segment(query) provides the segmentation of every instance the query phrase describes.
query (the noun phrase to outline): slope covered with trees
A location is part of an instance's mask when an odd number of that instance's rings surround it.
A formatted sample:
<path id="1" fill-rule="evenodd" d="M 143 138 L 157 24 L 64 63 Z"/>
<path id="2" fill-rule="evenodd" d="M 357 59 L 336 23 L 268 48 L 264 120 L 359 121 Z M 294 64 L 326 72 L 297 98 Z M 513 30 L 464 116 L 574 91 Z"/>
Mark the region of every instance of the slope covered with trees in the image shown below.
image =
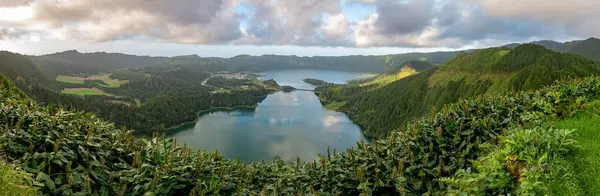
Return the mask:
<path id="1" fill-rule="evenodd" d="M 600 98 L 600 78 L 592 77 L 553 85 L 534 92 L 519 92 L 472 100 L 461 100 L 445 107 L 436 114 L 411 123 L 383 139 L 361 144 L 342 153 L 333 150 L 312 162 L 297 161 L 285 164 L 281 159 L 265 162 L 249 164 L 223 158 L 218 152 L 194 152 L 185 147 L 178 146 L 175 140 L 155 138 L 150 140 L 132 137 L 131 131 L 116 129 L 113 125 L 90 114 L 69 111 L 51 106 L 43 107 L 31 102 L 0 74 L 0 155 L 34 176 L 38 183 L 31 185 L 37 187 L 42 195 L 204 195 L 208 194 L 241 195 L 300 195 L 304 194 L 349 195 L 407 195 L 480 194 L 503 195 L 509 194 L 532 195 L 551 194 L 547 186 L 562 177 L 556 175 L 559 168 L 556 164 L 576 148 L 571 131 L 548 128 L 553 120 L 568 118 L 589 102 Z"/>
<path id="2" fill-rule="evenodd" d="M 263 71 L 281 69 L 327 69 L 354 72 L 361 72 L 382 73 L 393 70 L 402 66 L 406 62 L 414 60 L 425 61 L 436 63 L 441 63 L 447 61 L 460 52 L 434 52 L 430 53 L 412 53 L 377 56 L 353 56 L 331 57 L 320 57 L 322 56 L 310 57 L 286 56 L 272 55 L 254 56 L 242 55 L 223 60 L 232 65 L 237 71 Z M 418 71 L 421 67 L 415 67 Z"/>
<path id="3" fill-rule="evenodd" d="M 533 44 L 540 45 L 552 50 L 559 52 L 578 54 L 583 56 L 587 58 L 593 59 L 600 62 L 600 39 L 592 37 L 585 40 L 577 40 L 563 43 L 549 40 L 536 41 L 530 43 Z M 511 44 L 505 45 L 502 47 L 513 48 L 513 49 L 522 44 L 518 43 Z"/>
<path id="4" fill-rule="evenodd" d="M 590 38 L 588 39 L 583 41 L 574 46 L 573 47 L 569 52 L 577 54 L 580 54 L 586 57 L 591 58 L 596 60 L 600 60 L 600 39 L 594 38 Z"/>
<path id="5" fill-rule="evenodd" d="M 600 67 L 590 60 L 578 55 L 554 52 L 536 44 L 524 44 L 512 50 L 505 48 L 495 48 L 476 50 L 470 53 L 462 53 L 435 69 L 422 72 L 394 82 L 380 88 L 372 88 L 368 86 L 346 85 L 334 85 L 321 87 L 316 90 L 323 104 L 346 102 L 339 110 L 345 112 L 349 115 L 351 119 L 361 126 L 366 136 L 383 138 L 393 130 L 399 128 L 408 121 L 436 111 L 446 104 L 452 103 L 464 98 L 470 98 L 482 95 L 492 95 L 509 91 L 515 91 L 536 89 L 549 84 L 558 79 L 581 77 L 600 73 Z"/>
<path id="6" fill-rule="evenodd" d="M 137 130 L 136 134 L 149 134 L 155 131 L 159 131 L 196 120 L 199 111 L 217 107 L 253 106 L 265 98 L 272 90 L 263 88 L 257 90 L 237 91 L 226 93 L 211 93 L 216 89 L 200 84 L 209 77 L 211 73 L 190 69 L 185 65 L 157 66 L 111 70 L 115 73 L 109 76 L 115 79 L 128 80 L 117 88 L 111 87 L 99 80 L 86 80 L 81 83 L 74 83 L 62 82 L 55 80 L 57 74 L 63 74 L 60 68 L 54 67 L 48 68 L 49 64 L 39 64 L 39 58 L 50 58 L 57 63 L 66 66 L 65 69 L 84 75 L 88 75 L 104 71 L 117 67 L 126 67 L 136 63 L 151 62 L 143 57 L 102 53 L 94 53 L 84 54 L 73 51 L 46 56 L 33 57 L 7 52 L 0 52 L 1 64 L 0 71 L 4 74 L 30 97 L 43 105 L 60 105 L 65 106 L 69 109 L 76 109 L 94 113 L 103 118 L 114 122 L 119 126 L 124 126 Z M 64 88 L 94 88 L 103 91 L 106 95 L 74 95 L 62 93 Z M 108 66 L 98 66 L 104 63 L 112 63 L 118 60 L 120 64 Z M 109 61 L 105 61 L 108 57 L 118 57 Z"/>

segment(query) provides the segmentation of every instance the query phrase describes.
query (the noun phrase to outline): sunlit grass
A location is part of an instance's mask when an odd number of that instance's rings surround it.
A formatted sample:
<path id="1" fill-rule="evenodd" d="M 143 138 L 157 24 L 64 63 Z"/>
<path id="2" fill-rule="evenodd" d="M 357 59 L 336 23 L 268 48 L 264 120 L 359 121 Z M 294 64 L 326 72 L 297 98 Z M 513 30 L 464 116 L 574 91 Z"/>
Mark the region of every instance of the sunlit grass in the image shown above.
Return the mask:
<path id="1" fill-rule="evenodd" d="M 557 167 L 557 173 L 548 187 L 554 195 L 598 195 L 600 188 L 600 101 L 596 101 L 589 104 L 589 108 L 583 111 L 571 118 L 560 121 L 556 124 L 556 128 L 565 129 L 577 129 L 577 135 L 574 137 L 581 147 L 577 152 L 561 162 L 553 167 Z"/>
<path id="2" fill-rule="evenodd" d="M 109 77 L 112 74 L 105 74 L 101 75 L 97 75 L 86 77 L 88 78 L 70 76 L 62 75 L 57 76 L 56 81 L 67 83 L 80 84 L 84 84 L 86 80 L 98 80 L 102 81 L 107 85 L 101 85 L 101 86 L 109 88 L 119 88 L 120 86 L 129 82 L 129 80 L 123 80 L 113 79 Z M 149 77 L 149 74 L 146 74 L 146 77 Z"/>
<path id="3" fill-rule="evenodd" d="M 335 102 L 331 102 L 325 105 L 324 104 L 324 108 L 327 108 L 325 109 L 336 111 L 341 107 L 345 105 L 347 101 L 339 101 L 341 102 L 333 101 Z"/>
<path id="4" fill-rule="evenodd" d="M 60 76 L 57 76 L 56 80 L 60 82 L 70 83 L 79 84 L 83 84 L 85 80 L 85 78 L 78 77 L 74 77 L 70 76 L 58 75 Z"/>
<path id="5" fill-rule="evenodd" d="M 401 79 L 418 73 L 416 70 L 410 67 L 404 66 L 406 67 L 401 68 L 398 72 L 392 73 L 386 73 L 378 76 L 368 82 L 362 84 L 360 85 L 366 86 L 376 84 L 383 86 L 385 85 Z"/>
<path id="6" fill-rule="evenodd" d="M 80 96 L 89 95 L 111 95 L 109 94 L 108 94 L 99 89 L 95 88 L 66 88 L 60 92 L 67 94 L 82 95 Z"/>

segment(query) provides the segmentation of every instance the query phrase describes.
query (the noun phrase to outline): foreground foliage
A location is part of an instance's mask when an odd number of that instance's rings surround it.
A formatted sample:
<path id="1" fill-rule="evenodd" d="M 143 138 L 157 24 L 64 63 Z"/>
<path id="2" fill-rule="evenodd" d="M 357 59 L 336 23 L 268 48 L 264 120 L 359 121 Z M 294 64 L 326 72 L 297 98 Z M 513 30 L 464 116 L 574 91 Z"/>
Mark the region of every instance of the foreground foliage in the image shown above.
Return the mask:
<path id="1" fill-rule="evenodd" d="M 0 162 L 0 196 L 26 195 L 36 195 L 38 189 L 36 186 L 38 185 L 32 176 L 32 174 L 27 173 L 21 170 L 17 167 L 12 166 L 2 162 Z"/>
<path id="2" fill-rule="evenodd" d="M 600 142 L 600 120 L 600 99 L 589 104 L 586 109 L 579 112 L 573 117 L 557 122 L 555 126 L 557 128 L 578 129 L 574 137 L 580 146 L 574 153 L 566 157 L 557 164 L 551 175 L 555 176 L 547 181 L 549 188 L 553 195 L 597 195 L 600 188 Z"/>
<path id="3" fill-rule="evenodd" d="M 575 131 L 571 130 L 548 129 L 534 128 L 535 129 L 517 130 L 505 137 L 501 138 L 499 146 L 488 145 L 489 154 L 480 158 L 473 163 L 473 168 L 461 169 L 451 178 L 442 178 L 441 181 L 449 184 L 448 193 L 452 194 L 461 195 L 469 194 L 476 195 L 506 195 L 510 194 L 525 195 L 545 195 L 549 194 L 547 186 L 544 182 L 552 178 L 551 171 L 560 166 L 559 161 L 565 159 L 563 158 L 578 147 L 577 142 L 572 138 Z"/>

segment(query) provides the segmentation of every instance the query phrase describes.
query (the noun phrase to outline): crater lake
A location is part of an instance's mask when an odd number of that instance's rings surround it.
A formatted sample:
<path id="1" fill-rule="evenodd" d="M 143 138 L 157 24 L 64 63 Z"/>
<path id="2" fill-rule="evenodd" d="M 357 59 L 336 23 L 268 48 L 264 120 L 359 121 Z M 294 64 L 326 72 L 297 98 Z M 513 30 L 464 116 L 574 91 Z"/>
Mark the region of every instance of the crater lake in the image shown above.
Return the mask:
<path id="1" fill-rule="evenodd" d="M 333 151 L 334 147 L 339 152 L 351 147 L 364 138 L 359 127 L 349 119 L 346 114 L 326 109 L 322 106 L 314 92 L 308 91 L 300 91 L 284 92 L 280 91 L 269 95 L 253 109 L 235 109 L 231 111 L 214 111 L 202 114 L 196 122 L 173 131 L 170 136 L 176 138 L 178 143 L 186 143 L 188 147 L 200 150 L 217 151 L 228 158 L 240 158 L 244 161 L 254 161 L 269 160 L 277 156 L 287 161 L 294 160 L 297 156 L 304 160 L 313 160 L 317 158 L 317 153 L 326 153 L 328 147 Z M 288 85 L 300 89 L 313 89 L 317 87 L 301 81 L 306 78 L 314 78 L 333 83 L 344 83 L 348 80 L 364 77 L 364 73 L 355 73 L 325 70 L 276 70 L 262 73 L 261 80 L 273 79 L 281 85 Z"/>

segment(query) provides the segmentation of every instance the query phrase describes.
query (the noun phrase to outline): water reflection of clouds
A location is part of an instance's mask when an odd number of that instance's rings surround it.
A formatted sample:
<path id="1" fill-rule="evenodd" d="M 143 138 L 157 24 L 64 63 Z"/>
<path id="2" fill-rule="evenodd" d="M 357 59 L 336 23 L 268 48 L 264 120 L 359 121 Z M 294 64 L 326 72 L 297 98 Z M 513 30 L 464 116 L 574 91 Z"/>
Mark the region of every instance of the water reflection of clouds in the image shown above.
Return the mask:
<path id="1" fill-rule="evenodd" d="M 356 142 L 363 138 L 359 128 L 344 114 L 327 110 L 323 108 L 314 92 L 300 91 L 294 91 L 289 93 L 279 92 L 270 95 L 253 111 L 216 112 L 200 117 L 193 130 L 179 132 L 175 135 L 181 142 L 187 141 L 191 148 L 206 149 L 210 151 L 217 149 L 226 156 L 230 158 L 236 158 L 240 155 L 243 160 L 252 161 L 271 159 L 275 155 L 279 156 L 286 160 L 293 160 L 297 155 L 304 160 L 312 160 L 317 158 L 316 153 L 325 153 L 328 145 L 341 151 L 348 147 L 354 146 Z M 301 82 L 293 81 L 285 83 L 300 84 L 305 76 L 291 74 L 295 76 L 283 78 L 295 78 Z M 280 78 L 274 78 L 279 82 Z"/>
<path id="2" fill-rule="evenodd" d="M 343 122 L 343 117 L 339 115 L 325 114 L 322 118 L 323 125 L 328 128 L 341 122 Z"/>

